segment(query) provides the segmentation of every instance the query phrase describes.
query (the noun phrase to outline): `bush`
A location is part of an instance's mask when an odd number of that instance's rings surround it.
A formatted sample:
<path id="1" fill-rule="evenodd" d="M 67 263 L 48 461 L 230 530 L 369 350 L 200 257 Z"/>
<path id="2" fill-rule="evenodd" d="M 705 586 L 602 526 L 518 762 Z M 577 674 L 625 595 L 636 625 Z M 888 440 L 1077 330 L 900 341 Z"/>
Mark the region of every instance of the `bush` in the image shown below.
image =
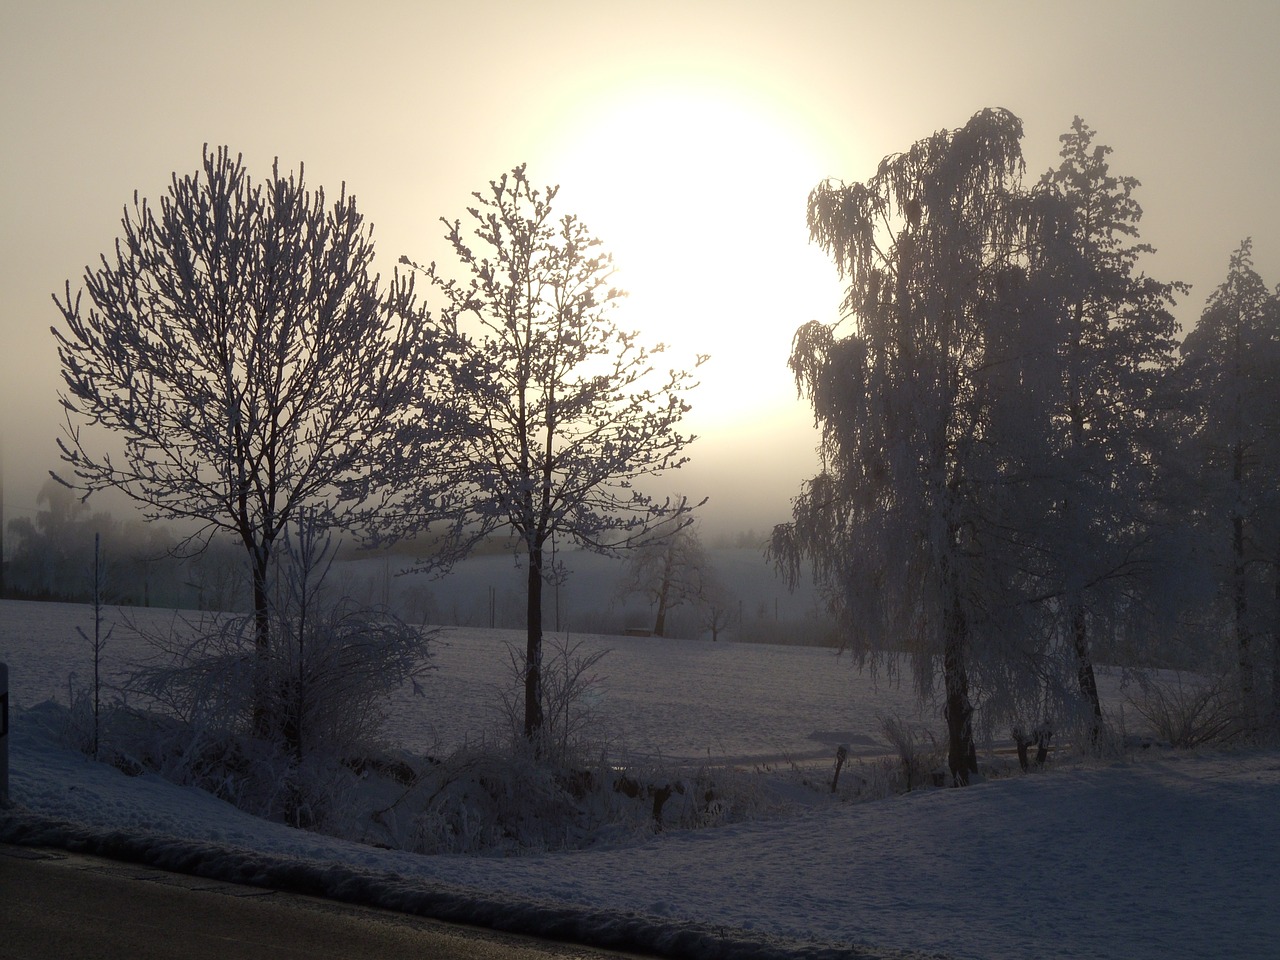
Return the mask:
<path id="1" fill-rule="evenodd" d="M 329 541 L 305 525 L 286 544 L 285 559 L 272 590 L 270 645 L 264 658 L 255 645 L 255 621 L 248 616 L 206 616 L 194 621 L 176 620 L 169 634 L 149 637 L 159 654 L 154 663 L 134 673 L 123 688 L 138 709 L 132 711 L 135 740 L 126 749 L 136 762 L 177 782 L 199 786 L 257 815 L 325 829 L 342 807 L 335 799 L 355 782 L 350 766 L 372 750 L 381 739 L 388 693 L 408 682 L 421 694 L 434 632 L 412 627 L 385 610 L 330 596 L 323 587 L 330 554 Z M 267 720 L 265 737 L 254 711 L 265 701 Z"/>
<path id="2" fill-rule="evenodd" d="M 879 717 L 883 735 L 895 752 L 898 760 L 898 769 L 904 793 L 919 787 L 930 785 L 934 771 L 943 765 L 943 756 L 936 740 L 929 731 L 913 729 L 898 717 Z"/>
<path id="3" fill-rule="evenodd" d="M 616 767 L 601 759 L 590 767 L 563 767 L 533 756 L 529 749 L 500 750 L 482 744 L 465 747 L 447 758 L 422 765 L 409 784 L 390 793 L 387 804 L 369 811 L 361 841 L 423 853 L 516 854 L 583 848 L 602 844 L 628 843 L 664 830 L 702 828 L 772 815 L 786 805 L 754 775 L 729 768 L 706 765 L 683 776 L 671 776 L 649 767 Z"/>
<path id="4" fill-rule="evenodd" d="M 337 753 L 378 740 L 385 720 L 386 693 L 410 682 L 417 690 L 429 667 L 430 644 L 434 636 L 379 610 L 342 600 L 313 609 L 307 620 L 277 618 L 273 625 L 273 646 L 267 662 L 273 737 L 300 757 L 312 752 Z M 238 733 L 251 729 L 255 667 L 252 620 L 247 617 L 207 617 L 197 620 L 178 620 L 172 634 L 148 638 L 158 653 L 156 662 L 132 674 L 124 687 L 130 696 L 148 709 L 166 714 L 192 727 Z"/>
<path id="5" fill-rule="evenodd" d="M 1148 721 L 1158 739 L 1176 748 L 1187 749 L 1211 743 L 1223 743 L 1235 738 L 1241 732 L 1239 705 L 1229 693 L 1230 685 L 1226 679 L 1176 673 L 1170 680 L 1155 680 L 1144 684 L 1139 695 L 1127 698 L 1134 709 Z"/>
<path id="6" fill-rule="evenodd" d="M 541 673 L 543 721 L 536 743 L 529 745 L 524 734 L 524 690 L 525 652 L 508 643 L 508 672 L 505 686 L 501 689 L 498 709 L 500 722 L 510 737 L 513 752 L 520 752 L 531 745 L 533 755 L 553 766 L 573 766 L 587 763 L 607 747 L 593 706 L 606 679 L 595 670 L 610 651 L 602 650 L 589 654 L 583 653 L 583 641 L 571 642 L 567 635 L 547 637 L 543 649 L 544 653 Z"/>
<path id="7" fill-rule="evenodd" d="M 519 853 L 569 849 L 590 845 L 611 837 L 631 839 L 650 830 L 644 804 L 611 789 L 607 767 L 567 770 L 533 758 L 529 751 L 496 752 L 482 747 L 462 749 L 443 762 L 430 766 L 400 805 L 409 830 L 401 835 L 401 846 L 421 853 Z M 385 809 L 378 819 L 385 826 L 390 824 Z"/>

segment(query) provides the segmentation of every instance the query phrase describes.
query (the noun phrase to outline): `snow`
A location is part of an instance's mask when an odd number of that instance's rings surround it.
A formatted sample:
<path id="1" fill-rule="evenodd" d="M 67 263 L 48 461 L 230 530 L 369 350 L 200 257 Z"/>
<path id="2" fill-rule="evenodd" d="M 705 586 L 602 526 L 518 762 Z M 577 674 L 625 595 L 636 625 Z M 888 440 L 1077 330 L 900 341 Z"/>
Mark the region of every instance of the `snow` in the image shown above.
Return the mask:
<path id="1" fill-rule="evenodd" d="M 867 803 L 835 803 L 816 798 L 779 818 L 693 831 L 669 831 L 620 845 L 512 858 L 411 855 L 342 841 L 255 819 L 206 794 L 145 775 L 133 778 L 59 747 L 28 676 L 61 655 L 45 622 L 76 611 L 0 603 L 0 652 L 24 707 L 11 717 L 10 788 L 15 807 L 0 814 L 0 840 L 68 846 L 233 881 L 261 884 L 613 947 L 682 956 L 769 957 L 885 957 L 918 954 L 959 958 L 1256 958 L 1280 956 L 1280 751 L 1234 753 L 1139 751 L 1120 762 L 1055 763 L 1044 772 L 995 779 L 961 790 L 933 790 Z M 805 743 L 826 712 L 836 718 L 824 728 L 852 732 L 870 705 L 842 714 L 843 704 L 819 702 L 834 689 L 866 701 L 870 689 L 827 650 L 687 644 L 684 658 L 663 646 L 627 648 L 626 672 L 610 659 L 608 697 L 620 726 L 631 709 L 660 709 L 670 717 L 652 729 L 674 753 L 719 744 L 739 756 L 778 754 Z M 439 674 L 429 681 L 435 712 L 450 711 L 449 689 L 467 690 L 442 653 Z M 748 700 L 775 685 L 768 723 L 735 733 Z M 737 656 L 753 670 L 773 670 L 746 698 L 732 694 Z M 475 630 L 472 657 L 498 639 Z M 41 646 L 18 641 L 15 626 L 46 638 Z M 648 687 L 625 695 L 638 669 Z M 780 723 L 781 747 L 760 729 Z M 682 724 L 689 729 L 681 738 L 662 731 Z M 786 702 L 800 718 L 784 724 Z"/>
<path id="2" fill-rule="evenodd" d="M 829 649 L 571 634 L 570 643 L 582 643 L 582 653 L 609 651 L 598 667 L 603 680 L 593 707 L 601 720 L 600 737 L 637 754 L 651 755 L 678 764 L 707 759 L 748 763 L 833 759 L 836 745 L 847 742 L 852 756 L 884 753 L 886 744 L 866 737 L 876 729 L 878 713 L 896 713 L 914 721 L 922 720 L 921 708 L 910 689 L 855 675 L 848 661 Z M 508 644 L 524 647 L 523 635 L 515 631 L 447 627 L 434 649 L 434 670 L 427 678 L 424 698 L 405 688 L 391 699 L 388 737 L 408 749 L 427 754 L 450 750 L 466 741 L 493 734 L 497 725 L 498 685 L 509 675 Z M 81 687 L 93 673 L 89 647 L 77 638 L 76 627 L 91 629 L 90 608 L 82 604 L 0 601 L 0 657 L 15 665 L 10 680 L 14 701 L 29 706 L 50 698 L 68 702 L 68 677 Z M 176 620 L 173 611 L 134 609 L 107 615 L 113 632 L 106 649 L 106 673 L 113 676 L 146 659 L 149 651 L 125 621 L 149 631 L 165 630 Z"/>

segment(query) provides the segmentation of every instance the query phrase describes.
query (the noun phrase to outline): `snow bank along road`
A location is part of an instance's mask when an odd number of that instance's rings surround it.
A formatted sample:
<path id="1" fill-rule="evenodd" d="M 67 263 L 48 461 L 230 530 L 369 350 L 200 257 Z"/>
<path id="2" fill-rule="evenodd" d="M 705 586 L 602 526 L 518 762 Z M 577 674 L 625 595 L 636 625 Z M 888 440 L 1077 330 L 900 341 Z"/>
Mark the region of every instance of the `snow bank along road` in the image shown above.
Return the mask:
<path id="1" fill-rule="evenodd" d="M 209 795 L 149 776 L 130 777 L 24 732 L 20 716 L 13 743 L 11 789 L 16 808 L 0 812 L 0 841 L 97 853 L 209 878 L 310 894 L 613 949 L 687 958 L 822 960 L 919 956 L 1005 960 L 1073 958 L 1274 960 L 1280 953 L 1280 752 L 1156 756 L 1127 764 L 1092 765 L 861 804 L 844 804 L 799 812 L 786 818 L 694 831 L 671 831 L 641 844 L 512 858 L 413 855 L 314 835 L 253 818 Z"/>

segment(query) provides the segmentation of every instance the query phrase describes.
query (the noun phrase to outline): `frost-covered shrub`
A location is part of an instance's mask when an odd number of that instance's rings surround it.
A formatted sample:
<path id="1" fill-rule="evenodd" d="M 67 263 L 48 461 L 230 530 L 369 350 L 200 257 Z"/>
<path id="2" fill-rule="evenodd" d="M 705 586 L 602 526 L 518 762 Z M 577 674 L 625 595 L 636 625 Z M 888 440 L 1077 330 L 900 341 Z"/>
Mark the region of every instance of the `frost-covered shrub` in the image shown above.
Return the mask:
<path id="1" fill-rule="evenodd" d="M 1135 695 L 1129 695 L 1128 702 L 1150 725 L 1159 740 L 1176 748 L 1192 748 L 1211 743 L 1220 743 L 1233 739 L 1241 733 L 1239 704 L 1230 694 L 1231 687 L 1227 679 L 1177 673 L 1169 678 L 1158 678 L 1145 683 Z"/>
<path id="2" fill-rule="evenodd" d="M 877 758 L 866 760 L 860 759 L 846 768 L 838 794 L 842 800 L 864 801 L 877 800 L 899 795 L 903 792 L 901 768 L 896 758 Z"/>
<path id="3" fill-rule="evenodd" d="M 934 772 L 944 766 L 943 753 L 932 733 L 927 730 L 914 728 L 900 718 L 893 716 L 881 716 L 880 720 L 881 732 L 896 754 L 902 791 L 907 792 L 930 784 Z"/>
<path id="4" fill-rule="evenodd" d="M 311 753 L 345 753 L 379 740 L 384 722 L 387 694 L 408 682 L 420 690 L 419 682 L 429 667 L 429 645 L 432 635 L 381 611 L 341 600 L 316 606 L 305 622 L 295 617 L 276 620 L 268 673 L 272 738 L 301 758 Z M 255 660 L 252 623 L 248 617 L 206 618 L 197 622 L 186 621 L 170 635 L 150 638 L 158 656 L 131 676 L 126 687 L 132 699 L 149 709 L 179 719 L 191 729 L 244 733 L 251 729 L 254 700 Z"/>
<path id="5" fill-rule="evenodd" d="M 308 621 L 277 624 L 281 647 L 270 660 L 272 736 L 253 736 L 255 665 L 251 625 L 239 617 L 210 621 L 191 639 L 171 638 L 160 646 L 172 657 L 136 672 L 128 683 L 129 694 L 147 713 L 136 713 L 141 741 L 110 734 L 117 749 L 146 756 L 139 762 L 172 780 L 201 787 L 257 815 L 323 827 L 340 806 L 335 798 L 352 786 L 349 764 L 375 748 L 381 739 L 388 693 L 406 681 L 415 684 L 427 666 L 427 635 L 386 615 L 342 601 L 314 611 Z M 287 642 L 301 635 L 302 644 Z"/>
<path id="6" fill-rule="evenodd" d="M 664 830 L 702 828 L 776 815 L 786 804 L 760 775 L 708 764 L 697 769 L 675 773 L 649 763 L 616 765 L 600 755 L 592 765 L 558 765 L 534 754 L 527 744 L 496 746 L 483 743 L 469 745 L 442 759 L 411 761 L 413 774 L 394 786 L 384 779 L 380 788 L 362 784 L 362 797 L 382 796 L 381 803 L 364 806 L 363 828 L 352 834 L 354 840 L 422 853 L 495 854 L 514 855 L 633 842 Z"/>
<path id="7" fill-rule="evenodd" d="M 577 848 L 601 843 L 630 840 L 653 831 L 645 801 L 617 789 L 617 773 L 602 762 L 593 767 L 573 769 L 555 766 L 526 750 L 513 750 L 480 744 L 463 747 L 447 758 L 416 763 L 413 777 L 395 788 L 383 791 L 385 802 L 368 811 L 361 841 L 423 853 L 512 854 Z"/>
<path id="8" fill-rule="evenodd" d="M 197 787 L 257 816 L 345 836 L 353 794 L 359 785 L 356 763 L 329 753 L 313 752 L 300 759 L 282 743 L 235 730 L 191 724 L 168 714 L 138 708 L 117 699 L 101 710 L 101 736 L 98 759 L 131 776 L 153 772 L 174 783 Z M 50 728 L 67 747 L 84 751 L 88 740 L 84 723 L 85 715 L 82 696 L 69 708 L 57 705 L 57 726 Z M 46 727 L 54 721 L 47 716 Z"/>
<path id="9" fill-rule="evenodd" d="M 1134 740 L 1129 729 L 1129 718 L 1120 704 L 1114 709 L 1105 710 L 1101 719 L 1095 716 L 1090 702 L 1077 696 L 1074 701 L 1057 705 L 1057 709 L 1040 721 L 1038 728 L 1051 731 L 1050 741 L 1046 746 L 1046 759 L 1071 758 L 1079 760 L 1112 762 L 1126 760 Z"/>
<path id="10" fill-rule="evenodd" d="M 605 680 L 597 671 L 598 664 L 609 654 L 608 649 L 584 654 L 582 641 L 570 641 L 568 634 L 546 638 L 540 674 L 543 721 L 532 752 L 550 765 L 574 766 L 588 763 L 608 746 L 595 707 Z M 505 686 L 499 691 L 498 712 L 500 722 L 511 738 L 512 751 L 519 752 L 530 746 L 524 735 L 524 694 L 525 652 L 508 644 L 508 670 Z"/>
<path id="11" fill-rule="evenodd" d="M 350 767 L 372 751 L 381 739 L 389 693 L 407 683 L 420 693 L 434 633 L 411 626 L 385 610 L 333 595 L 323 587 L 330 554 L 328 540 L 304 524 L 289 542 L 272 590 L 270 642 L 264 656 L 255 641 L 262 635 L 254 618 L 246 616 L 207 616 L 195 621 L 177 621 L 168 634 L 149 637 L 158 655 L 131 676 L 124 688 L 135 709 L 142 741 L 121 748 L 146 757 L 139 763 L 176 781 L 203 787 L 255 814 L 326 829 L 344 806 L 337 801 L 355 782 Z"/>
<path id="12" fill-rule="evenodd" d="M 664 826 L 674 828 L 704 828 L 751 820 L 765 819 L 778 815 L 786 803 L 759 777 L 730 765 L 705 764 L 692 775 L 670 781 L 671 795 L 663 806 L 662 822 Z"/>
<path id="13" fill-rule="evenodd" d="M 644 829 L 644 813 L 601 790 L 596 782 L 588 790 L 575 789 L 571 773 L 558 770 L 525 754 L 513 753 L 506 756 L 474 756 L 462 758 L 462 767 L 449 771 L 450 780 L 439 789 L 417 820 L 418 843 L 430 853 L 433 848 L 459 852 L 552 850 L 584 846 L 604 827 L 625 825 L 634 833 Z"/>
<path id="14" fill-rule="evenodd" d="M 102 717 L 110 708 L 110 703 L 104 705 L 100 701 L 101 687 L 96 692 L 93 683 L 82 683 L 77 673 L 73 672 L 67 678 L 67 711 L 59 717 L 58 739 L 69 748 L 96 759 L 109 752 L 104 743 Z"/>

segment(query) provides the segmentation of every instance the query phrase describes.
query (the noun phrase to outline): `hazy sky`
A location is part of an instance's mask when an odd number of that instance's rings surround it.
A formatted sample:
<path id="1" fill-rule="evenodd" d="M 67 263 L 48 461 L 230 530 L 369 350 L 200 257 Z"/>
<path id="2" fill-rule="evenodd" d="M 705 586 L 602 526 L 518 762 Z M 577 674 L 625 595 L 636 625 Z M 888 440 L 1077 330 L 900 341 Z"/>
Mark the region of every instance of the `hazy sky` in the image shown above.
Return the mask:
<path id="1" fill-rule="evenodd" d="M 1241 239 L 1253 236 L 1256 267 L 1271 287 L 1280 281 L 1280 191 L 1274 179 L 1280 147 L 1280 2 L 1252 2 L 770 2 L 274 2 L 267 0 L 88 2 L 6 0 L 0 7 L 0 173 L 4 183 L 0 238 L 0 410 L 6 515 L 32 510 L 35 490 L 56 460 L 58 363 L 48 327 L 61 320 L 49 297 L 112 246 L 132 191 L 158 200 L 174 171 L 195 171 L 205 142 L 242 152 L 254 178 L 266 177 L 274 157 L 333 194 L 344 180 L 373 224 L 383 273 L 404 253 L 421 262 L 444 254 L 439 217 L 463 217 L 471 192 L 522 161 L 536 183 L 561 183 L 560 207 L 579 214 L 613 252 L 630 296 L 619 321 L 671 346 L 671 360 L 711 353 L 688 425 L 701 436 L 672 488 L 711 497 L 706 523 L 717 529 L 764 529 L 789 515 L 788 499 L 814 467 L 812 419 L 796 395 L 785 363 L 794 329 L 810 319 L 833 320 L 840 291 L 831 267 L 806 241 L 804 197 L 821 177 L 864 181 L 882 157 L 990 106 L 1005 106 L 1023 119 L 1029 180 L 1055 164 L 1059 137 L 1078 113 L 1113 150 L 1112 171 L 1142 180 L 1143 239 L 1158 247 L 1148 272 L 1194 284 L 1177 315 L 1191 325 Z"/>

